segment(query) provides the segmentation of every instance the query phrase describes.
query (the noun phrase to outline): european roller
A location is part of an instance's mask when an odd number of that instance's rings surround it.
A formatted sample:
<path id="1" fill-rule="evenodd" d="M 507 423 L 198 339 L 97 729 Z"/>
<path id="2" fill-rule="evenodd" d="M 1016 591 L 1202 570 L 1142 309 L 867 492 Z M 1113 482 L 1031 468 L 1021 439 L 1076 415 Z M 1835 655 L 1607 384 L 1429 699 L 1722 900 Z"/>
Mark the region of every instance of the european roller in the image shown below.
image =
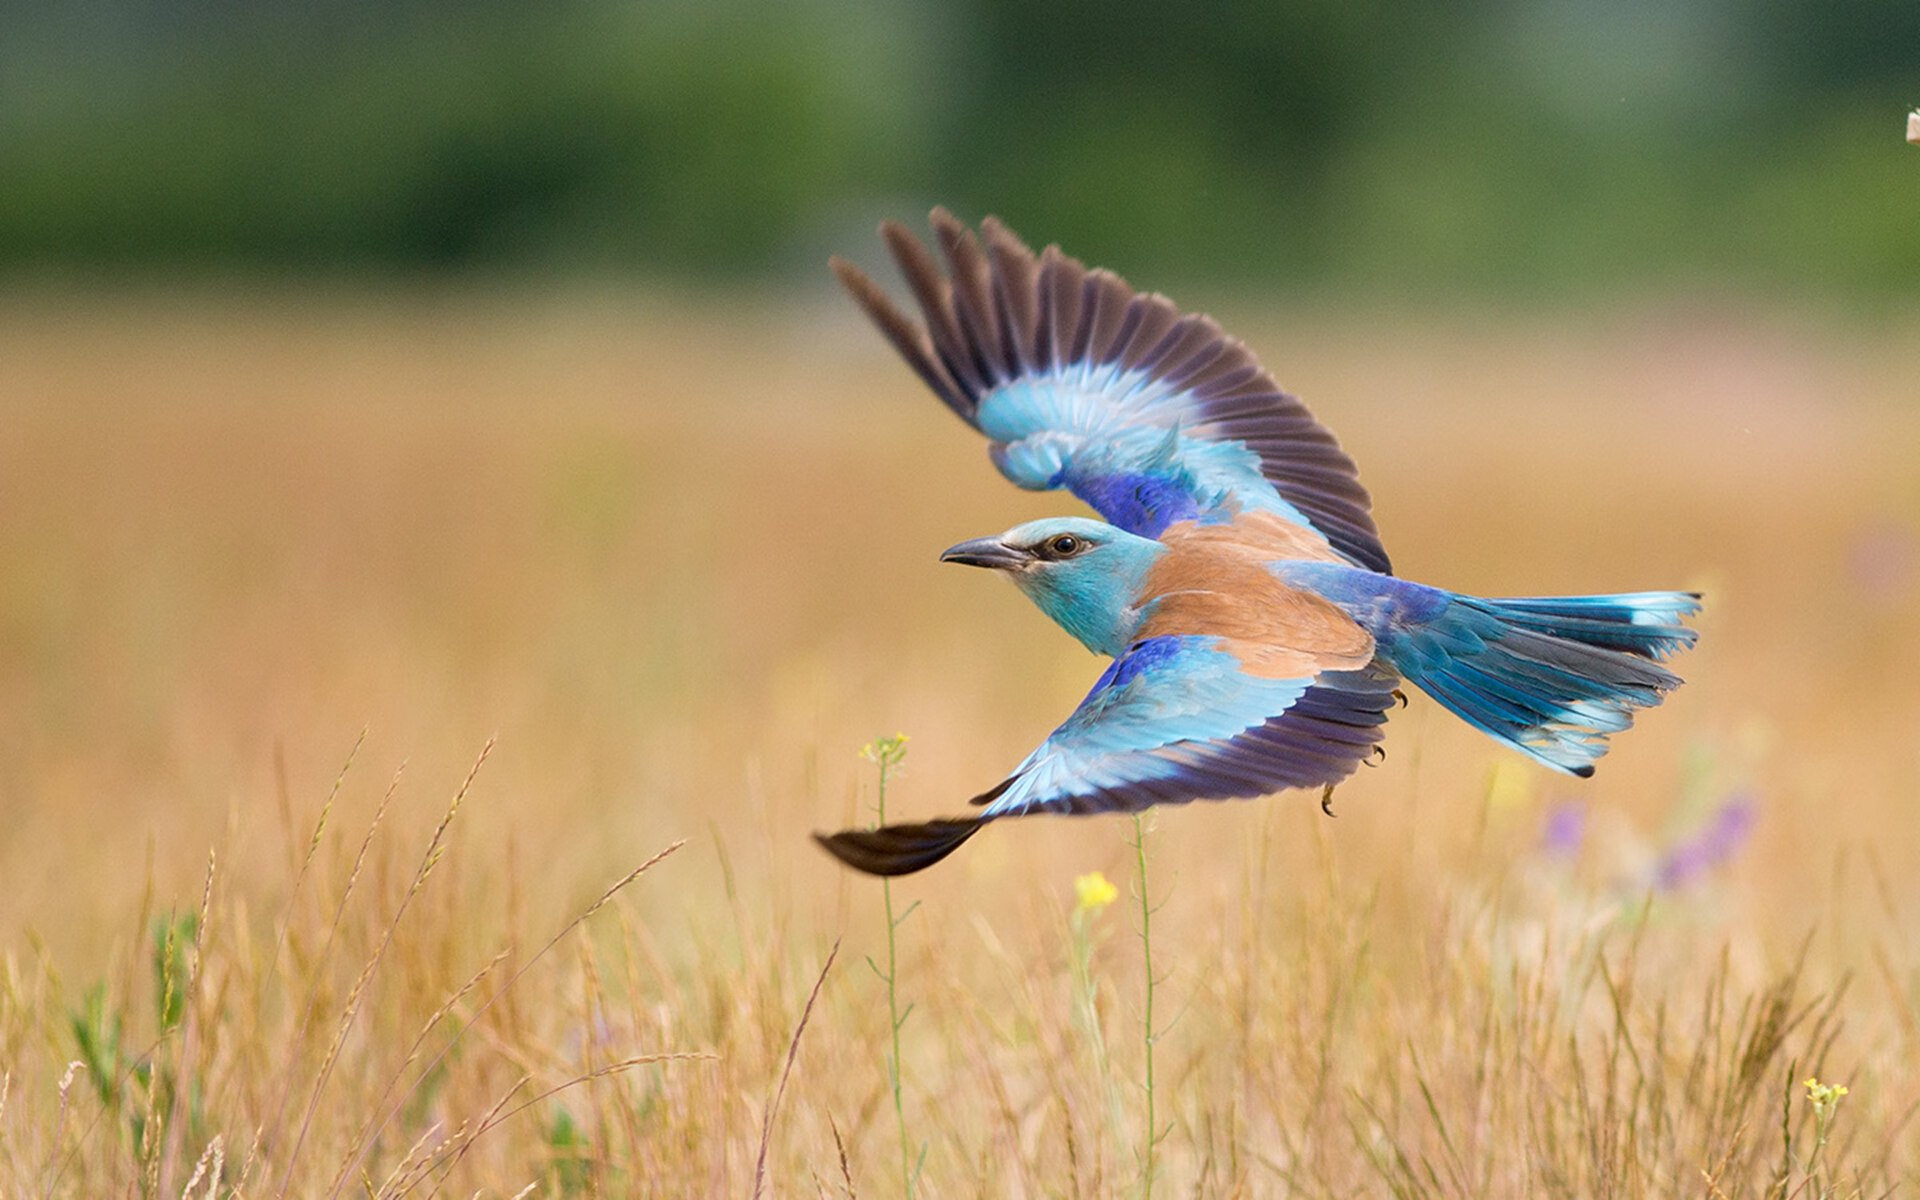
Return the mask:
<path id="1" fill-rule="evenodd" d="M 1554 770 L 1585 778 L 1619 732 L 1681 682 L 1661 661 L 1693 644 L 1697 594 L 1671 591 L 1488 600 L 1395 577 L 1353 463 L 1326 428 L 1214 322 L 1049 248 L 1037 255 L 992 217 L 974 233 L 942 209 L 931 214 L 940 258 L 897 223 L 880 230 L 920 313 L 914 318 L 857 268 L 835 258 L 833 271 L 931 392 L 988 441 L 991 462 L 1020 488 L 1067 490 L 1101 515 L 1043 519 L 948 548 L 941 560 L 999 571 L 1088 650 L 1111 660 L 1075 711 L 1001 782 L 974 798 L 972 815 L 816 836 L 843 863 L 871 874 L 902 875 L 935 864 L 992 821 L 1038 813 L 1136 812 L 1150 806 L 1332 787 L 1381 751 L 1384 725 L 1406 679 L 1475 728 Z"/>

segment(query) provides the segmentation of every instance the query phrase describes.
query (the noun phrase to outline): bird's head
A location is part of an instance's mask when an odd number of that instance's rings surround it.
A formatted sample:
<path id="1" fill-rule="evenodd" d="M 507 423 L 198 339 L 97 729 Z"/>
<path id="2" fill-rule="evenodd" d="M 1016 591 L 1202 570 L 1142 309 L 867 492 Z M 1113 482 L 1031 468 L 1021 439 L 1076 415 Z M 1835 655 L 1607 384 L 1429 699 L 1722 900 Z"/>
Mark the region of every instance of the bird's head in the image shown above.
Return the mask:
<path id="1" fill-rule="evenodd" d="M 1096 653 L 1118 655 L 1130 641 L 1139 619 L 1136 603 L 1153 562 L 1164 552 L 1164 545 L 1095 519 L 1062 516 L 1029 522 L 996 536 L 972 539 L 948 548 L 940 560 L 1001 570 L 1048 615 Z"/>

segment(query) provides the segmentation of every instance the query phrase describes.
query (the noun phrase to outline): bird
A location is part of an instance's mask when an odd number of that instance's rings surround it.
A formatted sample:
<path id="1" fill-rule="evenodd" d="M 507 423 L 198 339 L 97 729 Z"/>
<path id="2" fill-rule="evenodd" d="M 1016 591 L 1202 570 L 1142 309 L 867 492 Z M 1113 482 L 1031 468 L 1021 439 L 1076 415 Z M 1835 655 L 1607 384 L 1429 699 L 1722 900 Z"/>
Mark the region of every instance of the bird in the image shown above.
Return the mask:
<path id="1" fill-rule="evenodd" d="M 1684 591 L 1488 599 L 1396 577 L 1353 462 L 1326 427 L 1214 321 L 1048 247 L 1038 255 L 993 216 L 972 229 L 939 207 L 929 219 L 939 255 L 898 222 L 879 229 L 919 312 L 913 316 L 865 273 L 836 255 L 829 265 L 853 299 L 932 394 L 987 440 L 991 463 L 1021 489 L 1067 491 L 1100 515 L 1048 517 L 949 547 L 940 560 L 999 572 L 1086 649 L 1111 660 L 1070 715 L 997 785 L 972 798 L 972 814 L 813 835 L 840 863 L 872 875 L 899 876 L 933 866 L 990 823 L 1033 814 L 1137 813 L 1156 805 L 1264 796 L 1290 789 L 1321 789 L 1322 801 L 1361 764 L 1383 757 L 1383 727 L 1409 682 L 1473 727 L 1556 772 L 1587 778 L 1615 736 L 1682 682 L 1664 662 L 1696 642 L 1700 594 Z"/>

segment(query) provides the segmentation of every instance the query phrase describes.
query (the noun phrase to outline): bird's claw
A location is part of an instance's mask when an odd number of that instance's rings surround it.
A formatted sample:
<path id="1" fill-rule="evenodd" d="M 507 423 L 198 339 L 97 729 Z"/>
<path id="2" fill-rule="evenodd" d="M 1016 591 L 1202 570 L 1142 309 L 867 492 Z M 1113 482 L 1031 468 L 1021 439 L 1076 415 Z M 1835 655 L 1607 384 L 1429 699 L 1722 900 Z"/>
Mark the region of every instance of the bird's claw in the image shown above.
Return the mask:
<path id="1" fill-rule="evenodd" d="M 1330 817 L 1334 816 L 1331 804 L 1334 788 L 1334 784 L 1327 784 L 1324 788 L 1320 803 L 1321 811 L 1326 815 Z"/>

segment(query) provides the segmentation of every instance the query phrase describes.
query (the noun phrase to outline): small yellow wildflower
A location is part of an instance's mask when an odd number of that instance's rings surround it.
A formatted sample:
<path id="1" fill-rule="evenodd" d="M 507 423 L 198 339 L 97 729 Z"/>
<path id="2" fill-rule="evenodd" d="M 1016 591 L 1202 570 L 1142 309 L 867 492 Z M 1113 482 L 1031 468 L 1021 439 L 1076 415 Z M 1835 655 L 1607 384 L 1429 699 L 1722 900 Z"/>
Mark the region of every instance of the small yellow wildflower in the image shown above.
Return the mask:
<path id="1" fill-rule="evenodd" d="M 1835 1106 L 1840 1098 L 1846 1096 L 1849 1090 L 1845 1085 L 1831 1085 L 1821 1084 L 1816 1077 L 1810 1077 L 1803 1082 L 1808 1092 L 1808 1098 L 1817 1108 L 1829 1110 Z"/>
<path id="2" fill-rule="evenodd" d="M 1099 870 L 1077 876 L 1074 882 L 1076 897 L 1076 914 L 1094 914 L 1114 902 L 1118 895 L 1117 889 Z"/>
<path id="3" fill-rule="evenodd" d="M 894 766 L 904 759 L 909 736 L 902 732 L 888 737 L 882 737 L 866 744 L 860 751 L 860 757 L 869 762 L 887 768 Z"/>
<path id="4" fill-rule="evenodd" d="M 1812 1162 L 1817 1161 L 1827 1144 L 1836 1120 L 1838 1102 L 1849 1092 L 1847 1086 L 1821 1084 L 1816 1077 L 1809 1076 L 1804 1082 L 1813 1112 L 1815 1128 L 1815 1145 L 1808 1169 L 1812 1171 Z"/>

